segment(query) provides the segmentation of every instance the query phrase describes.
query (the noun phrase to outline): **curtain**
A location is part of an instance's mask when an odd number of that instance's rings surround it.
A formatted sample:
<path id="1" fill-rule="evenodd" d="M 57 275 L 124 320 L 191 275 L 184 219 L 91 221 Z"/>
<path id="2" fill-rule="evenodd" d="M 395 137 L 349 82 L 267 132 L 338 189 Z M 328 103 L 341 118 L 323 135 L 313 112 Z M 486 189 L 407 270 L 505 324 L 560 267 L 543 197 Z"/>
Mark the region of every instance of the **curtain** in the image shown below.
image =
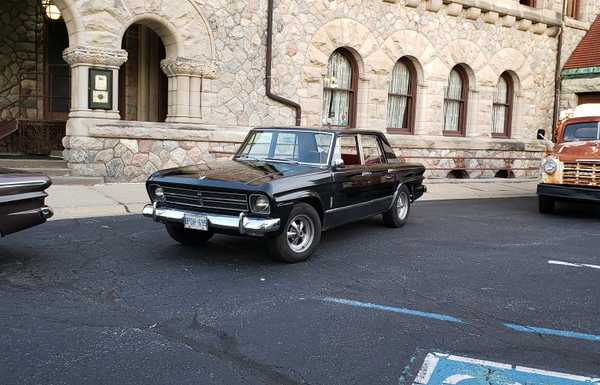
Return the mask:
<path id="1" fill-rule="evenodd" d="M 407 118 L 408 112 L 409 92 L 411 84 L 410 73 L 409 69 L 406 64 L 400 61 L 395 64 L 392 74 L 392 77 L 389 89 L 387 115 L 387 126 L 390 128 L 406 128 L 408 120 Z"/>
<path id="2" fill-rule="evenodd" d="M 444 109 L 444 131 L 459 131 L 460 111 L 463 88 L 463 81 L 461 76 L 457 70 L 453 69 L 450 74 L 449 79 L 448 86 L 446 90 Z"/>
<path id="3" fill-rule="evenodd" d="M 506 114 L 508 106 L 508 85 L 504 77 L 500 77 L 496 89 L 494 96 L 493 104 L 492 133 L 499 134 L 505 134 L 505 124 Z"/>
<path id="4" fill-rule="evenodd" d="M 344 55 L 339 52 L 334 52 L 330 58 L 328 66 L 328 72 L 324 82 L 323 113 L 323 124 L 328 125 L 341 126 L 345 126 L 349 125 L 350 105 L 353 75 L 352 70 L 352 64 Z"/>

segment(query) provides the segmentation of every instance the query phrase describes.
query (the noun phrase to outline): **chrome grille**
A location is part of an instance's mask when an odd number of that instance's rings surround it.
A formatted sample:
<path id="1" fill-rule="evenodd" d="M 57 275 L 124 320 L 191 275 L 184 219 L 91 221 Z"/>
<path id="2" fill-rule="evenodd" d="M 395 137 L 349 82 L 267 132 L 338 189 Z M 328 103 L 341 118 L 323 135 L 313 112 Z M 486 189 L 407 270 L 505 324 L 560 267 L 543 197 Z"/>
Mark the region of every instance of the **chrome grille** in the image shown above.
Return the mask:
<path id="1" fill-rule="evenodd" d="M 566 184 L 600 186 L 600 162 L 578 161 L 573 163 L 565 163 L 563 171 L 563 183 Z"/>
<path id="2" fill-rule="evenodd" d="M 224 210 L 241 212 L 248 211 L 248 200 L 246 194 L 233 193 L 217 191 L 198 190 L 179 188 L 167 187 L 163 187 L 165 195 L 165 202 L 170 204 L 181 205 L 198 208 Z"/>

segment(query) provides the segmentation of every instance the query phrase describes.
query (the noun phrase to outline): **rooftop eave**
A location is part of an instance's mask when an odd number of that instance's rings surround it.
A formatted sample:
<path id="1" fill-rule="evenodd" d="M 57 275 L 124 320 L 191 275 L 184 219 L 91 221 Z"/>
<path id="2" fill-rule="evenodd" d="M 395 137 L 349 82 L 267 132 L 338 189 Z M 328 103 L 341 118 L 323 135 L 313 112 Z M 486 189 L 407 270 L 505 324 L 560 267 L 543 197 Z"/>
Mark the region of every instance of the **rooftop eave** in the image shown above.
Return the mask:
<path id="1" fill-rule="evenodd" d="M 596 77 L 600 76 L 600 66 L 596 66 L 594 67 L 573 68 L 567 69 L 563 69 L 561 72 L 561 78 L 564 79 L 583 78 Z"/>

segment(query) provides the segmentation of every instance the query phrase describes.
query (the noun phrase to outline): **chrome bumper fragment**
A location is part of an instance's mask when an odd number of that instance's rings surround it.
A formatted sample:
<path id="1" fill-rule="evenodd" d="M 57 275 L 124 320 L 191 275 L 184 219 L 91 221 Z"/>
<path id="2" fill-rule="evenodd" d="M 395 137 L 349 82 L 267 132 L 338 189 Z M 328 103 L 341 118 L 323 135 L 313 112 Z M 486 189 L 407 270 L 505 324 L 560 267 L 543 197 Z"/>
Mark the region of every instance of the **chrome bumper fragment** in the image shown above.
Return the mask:
<path id="1" fill-rule="evenodd" d="M 202 213 L 187 211 L 191 215 L 196 215 L 201 214 L 206 215 L 210 231 L 220 229 L 237 231 L 242 235 L 261 236 L 279 229 L 280 225 L 280 219 L 266 218 L 256 218 L 248 217 L 246 213 L 240 213 L 239 216 L 231 215 L 208 213 Z M 186 211 L 178 209 L 168 208 L 160 208 L 150 204 L 143 207 L 143 215 L 154 219 L 155 221 L 164 223 L 167 222 L 184 223 Z"/>

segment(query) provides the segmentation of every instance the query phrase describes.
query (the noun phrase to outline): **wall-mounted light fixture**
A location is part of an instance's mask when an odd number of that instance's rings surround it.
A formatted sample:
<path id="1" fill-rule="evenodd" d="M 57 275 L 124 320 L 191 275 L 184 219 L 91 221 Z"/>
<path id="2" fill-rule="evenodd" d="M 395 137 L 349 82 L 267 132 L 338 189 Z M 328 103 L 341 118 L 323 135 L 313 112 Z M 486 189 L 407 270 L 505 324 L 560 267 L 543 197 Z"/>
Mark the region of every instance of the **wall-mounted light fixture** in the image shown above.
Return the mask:
<path id="1" fill-rule="evenodd" d="M 52 0 L 42 0 L 41 4 L 42 6 L 43 11 L 47 18 L 51 20 L 58 20 L 62 18 L 62 14 L 59 8 L 54 4 Z"/>

